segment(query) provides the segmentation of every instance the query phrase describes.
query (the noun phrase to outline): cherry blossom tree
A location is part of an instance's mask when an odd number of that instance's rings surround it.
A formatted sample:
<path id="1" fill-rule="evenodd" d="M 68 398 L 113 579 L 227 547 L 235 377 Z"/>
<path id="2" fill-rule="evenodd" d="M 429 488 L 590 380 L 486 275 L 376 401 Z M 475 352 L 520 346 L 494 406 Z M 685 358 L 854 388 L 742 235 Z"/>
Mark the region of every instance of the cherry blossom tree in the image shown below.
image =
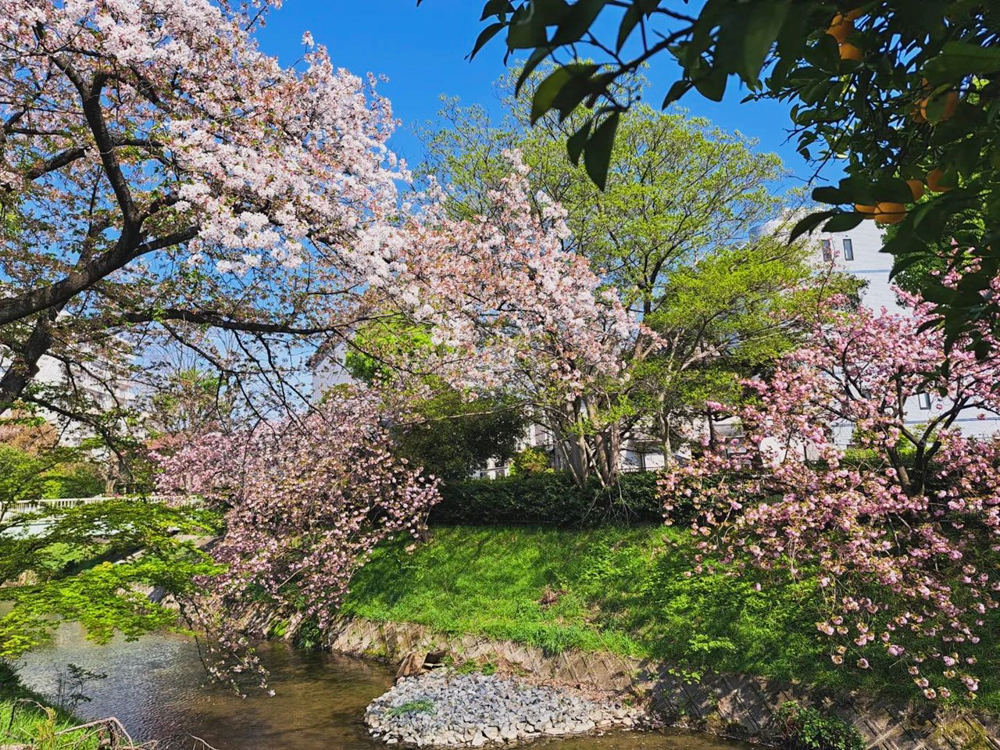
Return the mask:
<path id="1" fill-rule="evenodd" d="M 379 542 L 397 535 L 417 535 L 431 506 L 439 499 L 436 481 L 392 454 L 388 427 L 391 420 L 375 392 L 357 390 L 343 393 L 302 419 L 262 424 L 248 434 L 208 433 L 169 457 L 161 457 L 160 487 L 163 492 L 193 494 L 224 513 L 225 534 L 211 553 L 224 572 L 204 581 L 203 594 L 186 600 L 185 611 L 212 639 L 212 671 L 227 676 L 247 666 L 247 613 L 256 610 L 269 618 L 312 618 L 322 631 L 330 624 L 354 574 Z"/>
<path id="2" fill-rule="evenodd" d="M 835 664 L 850 662 L 865 670 L 877 658 L 904 665 L 928 698 L 974 695 L 978 686 L 975 646 L 983 637 L 989 611 L 997 609 L 1000 580 L 996 575 L 1000 540 L 1000 436 L 973 438 L 956 430 L 959 419 L 1000 415 L 1000 395 L 995 391 L 1000 362 L 992 356 L 980 360 L 963 346 L 954 346 L 942 362 L 943 335 L 928 324 L 935 314 L 929 304 L 907 297 L 913 315 L 877 314 L 864 309 L 834 314 L 831 324 L 816 328 L 814 342 L 786 357 L 769 380 L 746 383 L 758 396 L 756 403 L 739 411 L 747 451 L 721 446 L 660 479 L 668 516 L 693 503 L 692 532 L 699 541 L 698 570 L 724 563 L 737 571 L 749 566 L 814 579 L 826 605 L 816 628 L 835 640 L 831 656 Z M 869 456 L 859 466 L 835 441 L 835 432 L 853 429 L 853 442 Z M 911 414 L 920 393 L 932 398 L 933 408 L 919 425 Z"/>
<path id="3" fill-rule="evenodd" d="M 0 411 L 19 400 L 105 430 L 118 404 L 115 383 L 146 380 L 156 373 L 159 352 L 180 346 L 243 393 L 282 403 L 300 401 L 295 379 L 284 376 L 311 342 L 335 335 L 364 314 L 353 292 L 392 273 L 394 256 L 355 245 L 357 231 L 386 221 L 398 211 L 396 180 L 406 173 L 385 145 L 394 125 L 388 102 L 374 93 L 373 84 L 334 66 L 325 50 L 306 35 L 301 63 L 290 69 L 258 50 L 254 34 L 262 18 L 207 0 L 50 1 L 9 0 L 0 14 L 0 217 Z M 51 358 L 65 374 L 63 388 L 47 389 L 34 382 L 43 358 Z M 104 403 L 95 405 L 94 392 L 102 392 Z"/>
<path id="4" fill-rule="evenodd" d="M 376 357 L 395 361 L 397 373 L 432 372 L 463 391 L 471 393 L 501 389 L 546 414 L 546 422 L 554 427 L 556 442 L 578 482 L 596 476 L 610 484 L 618 472 L 619 436 L 596 419 L 602 384 L 630 378 L 625 366 L 625 353 L 637 344 L 642 326 L 623 305 L 616 290 L 606 286 L 585 258 L 565 248 L 568 232 L 565 209 L 542 193 L 530 196 L 527 169 L 516 152 L 508 153 L 512 173 L 487 194 L 488 211 L 470 218 L 451 218 L 440 195 L 430 194 L 417 216 L 388 236 L 369 234 L 374 254 L 385 244 L 419 248 L 391 283 L 404 294 L 383 296 L 386 307 L 431 330 L 431 345 L 405 351 L 409 361 L 399 362 L 399 351 L 368 352 Z"/>

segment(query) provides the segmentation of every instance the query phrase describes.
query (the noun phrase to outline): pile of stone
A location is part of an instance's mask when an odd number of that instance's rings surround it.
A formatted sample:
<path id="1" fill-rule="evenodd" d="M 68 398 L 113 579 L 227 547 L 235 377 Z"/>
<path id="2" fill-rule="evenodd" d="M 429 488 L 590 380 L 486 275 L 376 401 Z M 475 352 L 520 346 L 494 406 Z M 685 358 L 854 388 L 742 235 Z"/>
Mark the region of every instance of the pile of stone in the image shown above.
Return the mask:
<path id="1" fill-rule="evenodd" d="M 636 728 L 643 720 L 644 712 L 637 708 L 593 700 L 569 689 L 533 685 L 517 678 L 475 673 L 460 674 L 446 668 L 418 676 L 402 677 L 393 688 L 372 702 L 366 710 L 365 721 L 372 736 L 391 744 L 407 744 L 419 746 L 481 747 L 488 744 L 517 743 L 541 737 L 579 734 L 614 728 Z"/>

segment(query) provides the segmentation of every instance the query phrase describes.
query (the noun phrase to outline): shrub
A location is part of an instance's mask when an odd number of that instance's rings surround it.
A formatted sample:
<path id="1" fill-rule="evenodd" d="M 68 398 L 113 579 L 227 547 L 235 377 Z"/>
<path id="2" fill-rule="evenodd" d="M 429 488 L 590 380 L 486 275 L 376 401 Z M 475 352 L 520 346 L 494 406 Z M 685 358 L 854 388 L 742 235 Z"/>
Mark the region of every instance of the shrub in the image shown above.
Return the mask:
<path id="1" fill-rule="evenodd" d="M 442 501 L 431 510 L 430 521 L 440 523 L 490 524 L 535 524 L 559 526 L 590 526 L 605 523 L 657 523 L 662 521 L 662 512 L 656 489 L 656 475 L 652 473 L 623 474 L 614 486 L 603 488 L 594 482 L 581 489 L 566 473 L 552 472 L 520 475 L 492 480 L 485 479 L 450 482 L 441 488 Z"/>
<path id="2" fill-rule="evenodd" d="M 527 447 L 522 450 L 513 456 L 511 470 L 513 475 L 518 476 L 523 476 L 551 471 L 549 457 L 542 449 L 531 447 Z"/>
<path id="3" fill-rule="evenodd" d="M 778 711 L 784 746 L 790 750 L 864 750 L 865 742 L 857 730 L 839 718 L 824 715 L 814 708 L 803 707 L 794 702 L 785 702 Z"/>

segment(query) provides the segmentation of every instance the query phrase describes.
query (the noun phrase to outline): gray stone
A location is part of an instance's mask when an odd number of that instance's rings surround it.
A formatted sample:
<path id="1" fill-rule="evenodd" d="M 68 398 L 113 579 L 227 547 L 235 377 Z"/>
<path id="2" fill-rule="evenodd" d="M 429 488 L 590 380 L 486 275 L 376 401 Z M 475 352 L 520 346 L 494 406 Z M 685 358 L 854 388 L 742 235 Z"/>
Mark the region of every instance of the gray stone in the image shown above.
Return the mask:
<path id="1" fill-rule="evenodd" d="M 405 676 L 389 691 L 372 702 L 365 713 L 365 721 L 372 736 L 391 744 L 402 742 L 418 746 L 481 747 L 488 744 L 516 743 L 542 734 L 553 736 L 584 733 L 599 728 L 632 726 L 642 714 L 640 710 L 594 701 L 568 689 L 536 686 L 519 679 L 497 675 L 460 674 L 442 667 L 418 676 Z M 411 710 L 397 711 L 404 707 Z"/>

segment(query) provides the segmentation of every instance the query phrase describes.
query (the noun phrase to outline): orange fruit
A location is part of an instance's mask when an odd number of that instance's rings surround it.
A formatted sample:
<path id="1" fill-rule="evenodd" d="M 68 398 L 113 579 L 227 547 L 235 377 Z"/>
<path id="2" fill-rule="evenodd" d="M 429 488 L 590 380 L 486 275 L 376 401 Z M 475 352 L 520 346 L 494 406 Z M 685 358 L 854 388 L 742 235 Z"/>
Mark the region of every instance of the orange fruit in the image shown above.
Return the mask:
<path id="1" fill-rule="evenodd" d="M 939 168 L 937 168 L 928 173 L 926 179 L 926 183 L 929 190 L 933 192 L 947 192 L 953 188 L 949 186 L 944 186 L 939 183 L 944 176 L 944 172 Z"/>
<path id="2" fill-rule="evenodd" d="M 904 204 L 891 202 L 881 202 L 877 204 L 874 219 L 877 223 L 884 224 L 898 224 L 905 218 L 906 212 L 906 208 Z"/>
<path id="3" fill-rule="evenodd" d="M 907 185 L 909 186 L 914 199 L 914 201 L 919 201 L 924 194 L 925 190 L 925 185 L 921 180 L 911 179 L 906 181 Z"/>
<path id="4" fill-rule="evenodd" d="M 852 22 L 844 19 L 838 14 L 834 19 L 826 33 L 834 37 L 839 44 L 843 44 L 850 34 L 854 32 L 854 26 Z"/>
<path id="5" fill-rule="evenodd" d="M 840 57 L 842 60 L 861 61 L 863 57 L 862 50 L 858 47 L 849 43 L 844 43 L 840 45 Z"/>
<path id="6" fill-rule="evenodd" d="M 867 218 L 873 218 L 875 213 L 877 209 L 875 205 L 855 204 L 854 208 L 857 213 L 865 214 Z"/>
<path id="7" fill-rule="evenodd" d="M 919 124 L 922 124 L 927 122 L 919 107 L 915 107 L 912 113 L 912 116 L 915 122 Z"/>
<path id="8" fill-rule="evenodd" d="M 954 113 L 959 102 L 959 94 L 953 90 L 944 95 L 944 109 L 940 116 L 935 122 L 942 122 L 950 118 Z M 920 113 L 926 120 L 930 120 L 927 109 L 933 97 L 929 97 L 922 100 L 919 105 Z"/>

